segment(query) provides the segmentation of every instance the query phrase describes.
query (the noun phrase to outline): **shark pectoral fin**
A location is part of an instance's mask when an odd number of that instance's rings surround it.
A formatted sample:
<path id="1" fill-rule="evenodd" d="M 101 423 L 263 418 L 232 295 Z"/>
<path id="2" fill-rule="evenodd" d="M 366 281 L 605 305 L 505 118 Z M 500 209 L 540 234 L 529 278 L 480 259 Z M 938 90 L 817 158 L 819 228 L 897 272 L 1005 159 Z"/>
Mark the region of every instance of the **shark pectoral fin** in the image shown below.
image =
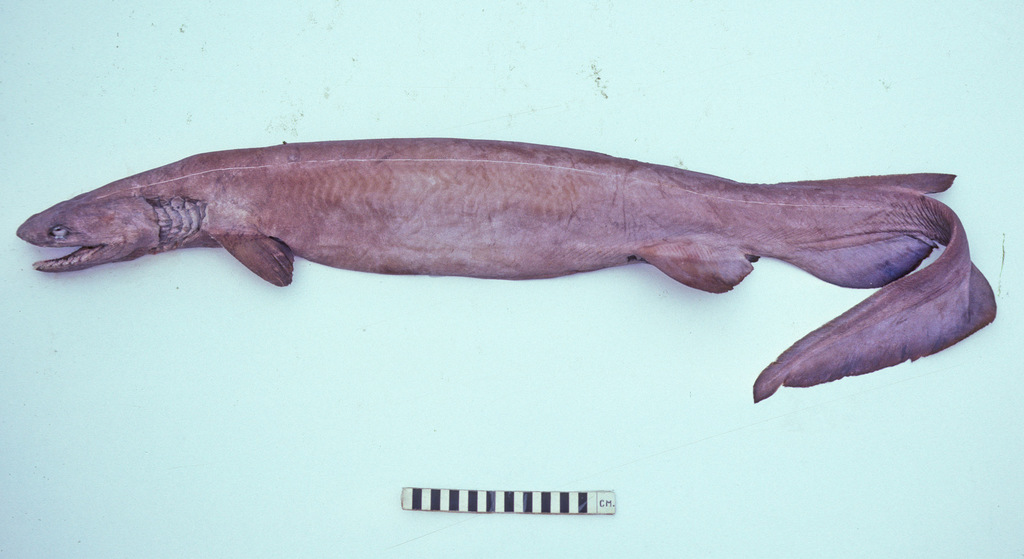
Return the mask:
<path id="1" fill-rule="evenodd" d="M 253 272 L 263 279 L 277 286 L 287 286 L 292 282 L 293 263 L 293 254 L 289 246 L 278 239 L 272 237 L 255 235 L 224 235 L 216 237 L 217 241 L 233 256 Z"/>
<path id="2" fill-rule="evenodd" d="M 749 257 L 733 247 L 723 247 L 687 240 L 649 246 L 637 252 L 638 256 L 654 266 L 673 279 L 690 287 L 714 293 L 722 293 L 730 290 L 742 280 L 753 269 L 751 262 L 757 258 Z"/>

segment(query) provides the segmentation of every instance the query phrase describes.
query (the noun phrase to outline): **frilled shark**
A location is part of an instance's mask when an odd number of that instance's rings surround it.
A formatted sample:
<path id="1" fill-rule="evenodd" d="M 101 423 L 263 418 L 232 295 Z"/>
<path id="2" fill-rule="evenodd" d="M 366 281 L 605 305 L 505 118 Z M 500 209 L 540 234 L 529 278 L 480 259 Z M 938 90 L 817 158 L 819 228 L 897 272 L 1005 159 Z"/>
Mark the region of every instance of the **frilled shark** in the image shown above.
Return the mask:
<path id="1" fill-rule="evenodd" d="M 26 220 L 16 234 L 35 246 L 79 248 L 66 256 L 34 264 L 42 272 L 68 272 L 180 248 L 221 247 L 264 280 L 281 287 L 291 283 L 294 255 L 328 266 L 375 273 L 447 275 L 510 279 L 546 278 L 634 263 L 647 263 L 687 286 L 714 293 L 729 291 L 749 273 L 758 257 L 769 257 L 788 262 L 831 284 L 856 288 L 881 288 L 867 299 L 795 343 L 761 373 L 754 385 L 755 402 L 772 395 L 780 386 L 810 386 L 916 359 L 951 346 L 994 320 L 996 309 L 992 288 L 971 261 L 964 226 L 949 207 L 925 195 L 949 189 L 955 176 L 943 174 L 911 174 L 752 185 L 686 170 L 564 148 L 507 142 L 448 139 L 394 139 L 289 144 L 200 154 L 114 182 L 60 203 Z M 911 273 L 940 244 L 945 249 L 928 266 Z"/>

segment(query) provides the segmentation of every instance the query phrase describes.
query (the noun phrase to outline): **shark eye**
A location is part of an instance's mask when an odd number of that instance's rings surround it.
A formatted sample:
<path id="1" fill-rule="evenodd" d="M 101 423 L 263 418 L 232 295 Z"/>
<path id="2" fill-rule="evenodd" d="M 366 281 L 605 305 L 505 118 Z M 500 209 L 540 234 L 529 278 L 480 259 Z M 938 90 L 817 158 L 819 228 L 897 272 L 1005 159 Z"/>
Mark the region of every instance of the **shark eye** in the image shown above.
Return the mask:
<path id="1" fill-rule="evenodd" d="M 68 228 L 62 225 L 57 225 L 50 228 L 48 234 L 58 240 L 63 240 L 69 233 Z"/>

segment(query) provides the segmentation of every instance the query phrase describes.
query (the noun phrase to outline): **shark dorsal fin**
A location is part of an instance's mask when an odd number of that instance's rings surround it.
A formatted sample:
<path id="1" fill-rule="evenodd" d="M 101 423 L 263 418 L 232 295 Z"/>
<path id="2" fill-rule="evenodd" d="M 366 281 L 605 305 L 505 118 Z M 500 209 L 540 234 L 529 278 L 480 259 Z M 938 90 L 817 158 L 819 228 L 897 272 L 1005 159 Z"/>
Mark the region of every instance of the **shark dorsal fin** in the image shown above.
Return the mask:
<path id="1" fill-rule="evenodd" d="M 867 176 L 838 179 L 816 180 L 789 182 L 780 184 L 785 185 L 816 186 L 834 188 L 876 188 L 887 189 L 902 188 L 925 194 L 931 194 L 945 191 L 951 186 L 956 176 L 949 174 L 927 173 L 912 174 Z"/>

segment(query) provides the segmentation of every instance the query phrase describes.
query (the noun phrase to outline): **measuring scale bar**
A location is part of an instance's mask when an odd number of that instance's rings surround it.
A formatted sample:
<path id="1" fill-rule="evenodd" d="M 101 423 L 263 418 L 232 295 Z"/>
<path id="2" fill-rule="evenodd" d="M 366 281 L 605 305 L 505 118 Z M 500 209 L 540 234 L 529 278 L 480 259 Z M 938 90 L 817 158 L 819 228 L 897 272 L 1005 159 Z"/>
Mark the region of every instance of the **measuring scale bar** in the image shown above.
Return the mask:
<path id="1" fill-rule="evenodd" d="M 405 487 L 402 491 L 402 509 L 409 510 L 452 512 L 498 513 L 555 514 L 610 515 L 615 513 L 615 497 L 613 491 L 495 491 L 419 488 Z"/>

